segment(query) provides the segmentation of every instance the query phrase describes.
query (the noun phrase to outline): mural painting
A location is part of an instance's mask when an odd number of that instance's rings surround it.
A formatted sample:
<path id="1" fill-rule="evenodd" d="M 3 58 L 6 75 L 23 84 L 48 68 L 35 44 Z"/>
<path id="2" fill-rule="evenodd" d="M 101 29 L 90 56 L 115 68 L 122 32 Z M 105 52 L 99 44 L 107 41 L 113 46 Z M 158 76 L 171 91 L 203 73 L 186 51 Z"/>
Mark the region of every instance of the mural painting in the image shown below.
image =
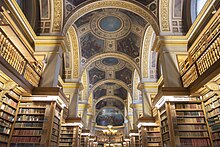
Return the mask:
<path id="1" fill-rule="evenodd" d="M 103 64 L 109 66 L 117 65 L 119 62 L 120 61 L 116 58 L 110 57 L 106 58 L 105 57 L 102 61 Z"/>
<path id="2" fill-rule="evenodd" d="M 88 34 L 80 38 L 81 49 L 82 51 L 82 56 L 88 59 L 89 58 L 92 56 L 94 56 L 94 55 L 102 52 L 104 47 L 104 41 L 95 37 L 95 36 L 90 33 L 88 33 Z"/>
<path id="3" fill-rule="evenodd" d="M 100 27 L 105 31 L 112 32 L 116 31 L 121 28 L 122 24 L 121 20 L 118 18 L 114 16 L 109 16 L 102 18 L 100 21 Z"/>
<path id="4" fill-rule="evenodd" d="M 123 99 L 123 100 L 127 99 L 127 90 L 122 87 L 114 90 L 114 95 L 119 97 Z"/>
<path id="5" fill-rule="evenodd" d="M 130 33 L 128 36 L 118 41 L 117 42 L 117 49 L 118 51 L 126 54 L 132 58 L 135 58 L 139 56 L 139 52 L 140 48 L 141 38 L 134 34 L 135 33 Z"/>
<path id="6" fill-rule="evenodd" d="M 89 13 L 86 14 L 78 19 L 75 23 L 76 26 L 79 27 L 87 23 L 89 23 L 89 22 L 96 13 L 102 11 L 100 8 L 99 10 L 93 11 Z"/>
<path id="7" fill-rule="evenodd" d="M 93 98 L 96 99 L 101 98 L 99 97 L 105 96 L 107 91 L 105 90 L 107 89 L 103 89 L 99 87 L 98 87 L 94 90 L 93 94 Z"/>
<path id="8" fill-rule="evenodd" d="M 92 68 L 89 72 L 89 82 L 90 84 L 94 84 L 99 81 L 105 78 L 105 72 L 100 70 L 96 68 Z"/>
<path id="9" fill-rule="evenodd" d="M 115 76 L 116 74 L 116 79 L 118 79 L 126 83 L 127 84 L 131 84 L 132 80 L 131 82 L 132 76 L 132 71 L 129 69 L 127 68 L 125 68 L 119 71 L 116 71 Z"/>
<path id="10" fill-rule="evenodd" d="M 100 109 L 106 106 L 112 106 L 116 107 L 122 111 L 124 111 L 124 104 L 120 101 L 116 99 L 110 98 L 102 100 L 96 104 L 96 109 Z"/>
<path id="11" fill-rule="evenodd" d="M 129 16 L 129 18 L 130 18 L 132 23 L 142 26 L 144 28 L 146 26 L 147 22 L 148 21 L 146 21 L 141 17 L 134 13 L 126 10 L 119 10 Z"/>
<path id="12" fill-rule="evenodd" d="M 99 113 L 97 116 L 96 121 L 97 124 L 103 126 L 111 125 L 115 126 L 119 126 L 123 125 L 124 121 L 124 119 L 123 115 L 119 112 L 120 111 L 113 108 L 107 108 L 105 109 L 104 109 L 100 112 Z"/>

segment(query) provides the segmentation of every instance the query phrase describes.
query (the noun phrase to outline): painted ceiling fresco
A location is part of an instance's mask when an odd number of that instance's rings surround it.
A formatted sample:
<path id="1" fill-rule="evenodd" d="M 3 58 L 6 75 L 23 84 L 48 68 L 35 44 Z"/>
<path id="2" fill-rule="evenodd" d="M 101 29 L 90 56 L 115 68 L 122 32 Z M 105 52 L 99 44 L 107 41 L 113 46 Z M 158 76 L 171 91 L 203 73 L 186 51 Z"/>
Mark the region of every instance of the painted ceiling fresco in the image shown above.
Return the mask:
<path id="1" fill-rule="evenodd" d="M 123 99 L 123 100 L 127 99 L 127 94 L 128 96 L 127 90 L 124 88 L 122 87 L 114 90 L 114 95 L 119 97 Z"/>
<path id="2" fill-rule="evenodd" d="M 104 108 L 106 109 L 102 109 L 98 114 L 96 119 L 96 123 L 99 125 L 104 126 L 111 125 L 115 126 L 119 126 L 123 125 L 124 121 L 124 117 L 119 110 L 112 108 Z"/>
<path id="3" fill-rule="evenodd" d="M 159 4 L 158 5 L 159 1 L 160 0 L 136 0 L 138 3 L 144 6 L 149 10 L 157 17 L 158 17 L 158 12 L 159 8 L 158 10 Z M 68 16 L 74 9 L 75 8 L 86 1 L 88 0 L 65 0 L 64 7 L 64 12 L 65 10 L 64 17 L 65 18 L 69 17 Z"/>
<path id="4" fill-rule="evenodd" d="M 108 99 L 104 99 L 100 101 L 96 104 L 96 109 L 100 109 L 107 106 L 113 106 L 119 109 L 123 112 L 124 108 L 124 104 L 120 101 L 112 98 L 106 98 Z"/>
<path id="5" fill-rule="evenodd" d="M 131 84 L 132 80 L 131 82 L 132 78 L 132 71 L 130 69 L 126 68 L 125 68 L 121 70 L 116 72 L 115 75 L 116 73 L 116 79 L 120 79 L 121 80 L 127 84 Z"/>
<path id="6" fill-rule="evenodd" d="M 84 60 L 88 60 L 96 55 L 101 53 L 112 52 L 117 52 L 125 54 L 133 60 L 140 56 L 141 37 L 143 36 L 144 29 L 149 24 L 145 20 L 136 14 L 132 12 L 126 10 L 112 9 L 100 9 L 95 11 L 88 13 L 77 20 L 74 24 L 77 29 L 77 33 L 80 38 L 80 43 L 81 53 Z"/>
<path id="7" fill-rule="evenodd" d="M 98 87 L 94 90 L 93 94 L 93 98 L 96 99 L 100 98 L 101 97 L 106 95 L 106 91 L 108 90 Z"/>
<path id="8" fill-rule="evenodd" d="M 132 58 L 135 58 L 139 56 L 140 48 L 140 41 L 141 41 L 138 36 L 133 33 L 130 33 L 128 36 L 122 39 L 117 41 L 117 50 L 121 52 L 126 54 Z"/>
<path id="9" fill-rule="evenodd" d="M 83 57 L 88 58 L 98 53 L 101 53 L 103 51 L 104 47 L 104 41 L 96 37 L 90 33 L 88 33 L 88 34 L 80 38 L 80 42 L 81 46 L 82 54 Z"/>
<path id="10" fill-rule="evenodd" d="M 105 72 L 100 70 L 96 68 L 94 68 L 90 70 L 89 73 L 89 80 L 90 84 L 94 84 L 99 81 L 105 78 Z"/>
<path id="11" fill-rule="evenodd" d="M 144 30 L 148 27 L 149 23 L 136 14 L 127 10 L 105 8 L 90 12 L 78 19 L 73 25 L 76 29 L 79 37 L 79 43 L 81 59 L 81 68 L 87 67 L 85 68 L 88 73 L 89 85 L 90 89 L 102 82 L 106 80 L 110 80 L 114 82 L 107 82 L 95 88 L 92 93 L 94 101 L 99 101 L 95 108 L 100 111 L 97 116 L 96 120 L 97 124 L 105 126 L 110 124 L 116 126 L 123 125 L 124 121 L 124 104 L 119 99 L 123 101 L 127 99 L 128 95 L 127 89 L 132 90 L 133 74 L 135 70 L 135 66 L 140 67 L 140 57 L 142 40 L 141 39 L 144 35 Z M 106 98 L 100 101 L 98 100 L 104 97 Z M 111 56 L 106 54 L 111 53 Z"/>

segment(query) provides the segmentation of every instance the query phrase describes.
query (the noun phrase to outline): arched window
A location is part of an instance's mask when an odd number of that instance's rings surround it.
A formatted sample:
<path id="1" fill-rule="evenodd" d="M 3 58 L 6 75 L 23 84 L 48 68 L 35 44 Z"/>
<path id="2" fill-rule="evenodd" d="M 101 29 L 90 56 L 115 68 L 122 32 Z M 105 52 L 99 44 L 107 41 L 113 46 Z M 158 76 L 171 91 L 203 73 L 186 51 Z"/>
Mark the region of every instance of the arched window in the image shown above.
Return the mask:
<path id="1" fill-rule="evenodd" d="M 200 13 L 201 10 L 205 4 L 207 0 L 191 0 L 191 18 L 193 23 L 194 21 L 199 13 Z"/>

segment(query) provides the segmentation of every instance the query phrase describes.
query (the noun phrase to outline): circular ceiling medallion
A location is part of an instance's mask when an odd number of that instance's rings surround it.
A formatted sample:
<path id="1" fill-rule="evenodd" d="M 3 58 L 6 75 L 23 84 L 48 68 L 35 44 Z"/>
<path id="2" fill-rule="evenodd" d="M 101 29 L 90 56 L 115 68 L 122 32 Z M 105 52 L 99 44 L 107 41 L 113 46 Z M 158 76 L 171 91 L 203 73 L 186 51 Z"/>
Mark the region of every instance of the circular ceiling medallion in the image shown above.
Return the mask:
<path id="1" fill-rule="evenodd" d="M 126 62 L 122 60 L 112 57 L 106 57 L 106 58 L 99 60 L 95 62 L 95 66 L 99 69 L 103 71 L 117 71 L 124 68 L 126 64 Z"/>
<path id="2" fill-rule="evenodd" d="M 103 29 L 105 31 L 112 32 L 116 31 L 120 29 L 122 25 L 122 23 L 120 19 L 114 16 L 107 16 L 103 18 L 102 18 L 99 23 L 99 24 L 102 30 Z"/>
<path id="3" fill-rule="evenodd" d="M 115 58 L 111 57 L 107 58 L 104 58 L 102 61 L 103 64 L 109 66 L 117 65 L 119 62 L 119 60 Z"/>
<path id="4" fill-rule="evenodd" d="M 125 16 L 125 14 L 115 10 L 116 9 L 109 9 L 111 10 L 104 11 L 100 13 L 95 14 L 95 15 L 91 21 L 91 26 L 90 26 L 93 33 L 95 35 L 100 38 L 109 39 L 117 39 L 121 38 L 125 36 L 130 32 L 131 26 L 130 20 L 126 14 Z"/>

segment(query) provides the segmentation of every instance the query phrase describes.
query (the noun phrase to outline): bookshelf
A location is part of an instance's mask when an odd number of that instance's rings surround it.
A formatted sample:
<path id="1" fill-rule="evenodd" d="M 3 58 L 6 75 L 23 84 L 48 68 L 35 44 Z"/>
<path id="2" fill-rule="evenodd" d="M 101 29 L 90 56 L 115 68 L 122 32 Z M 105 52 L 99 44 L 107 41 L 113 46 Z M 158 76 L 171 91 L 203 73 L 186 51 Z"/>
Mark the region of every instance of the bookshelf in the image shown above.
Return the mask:
<path id="1" fill-rule="evenodd" d="M 170 146 L 170 137 L 169 130 L 168 117 L 166 116 L 168 116 L 167 112 L 168 114 L 167 109 L 167 103 L 165 103 L 159 110 L 159 114 L 158 112 L 160 120 L 161 136 L 163 146 Z"/>
<path id="2" fill-rule="evenodd" d="M 75 122 L 71 123 L 66 123 L 61 125 L 61 128 L 59 142 L 59 147 L 71 147 L 80 146 L 82 128 L 81 124 L 77 123 L 73 123 Z"/>
<path id="3" fill-rule="evenodd" d="M 60 128 L 61 120 L 60 122 L 61 118 L 62 108 L 57 105 L 56 105 L 54 110 L 54 114 L 52 128 L 51 139 L 50 146 L 58 146 L 59 142 L 59 136 Z"/>
<path id="4" fill-rule="evenodd" d="M 47 119 L 49 118 L 45 117 L 46 110 L 47 112 L 50 107 L 50 103 L 44 102 L 22 102 L 21 100 L 19 107 L 16 121 L 15 123 L 11 141 L 11 145 L 12 147 L 15 146 L 41 146 L 44 144 L 43 139 L 45 136 L 46 131 L 43 128 L 44 124 L 49 120 Z"/>
<path id="5" fill-rule="evenodd" d="M 130 143 L 131 147 L 136 147 L 140 146 L 139 132 L 134 131 L 136 130 L 131 130 L 129 135 L 130 137 L 130 141 L 131 145 Z"/>
<path id="6" fill-rule="evenodd" d="M 212 91 L 210 91 L 204 95 L 203 96 L 203 100 L 205 112 L 207 120 L 208 125 L 210 130 L 213 143 L 214 146 L 216 147 L 220 146 L 220 96 L 216 93 Z"/>
<path id="7" fill-rule="evenodd" d="M 59 143 L 59 147 L 72 147 L 73 135 L 73 126 L 71 126 L 61 125 L 61 129 Z"/>
<path id="8" fill-rule="evenodd" d="M 154 123 L 142 123 L 142 125 L 140 124 L 139 128 L 140 140 L 139 138 L 140 144 L 141 146 L 146 147 L 144 146 L 151 147 L 161 147 L 161 139 L 160 128 L 158 124 Z"/>
<path id="9" fill-rule="evenodd" d="M 201 146 L 212 146 L 212 144 L 210 140 L 210 135 L 208 127 L 206 121 L 206 117 L 204 112 L 203 105 L 201 99 L 197 97 L 177 96 L 167 97 L 165 96 L 163 105 L 162 105 L 158 108 L 159 110 L 161 133 L 163 146 L 182 146 L 186 147 Z"/>
<path id="10" fill-rule="evenodd" d="M 176 135 L 178 136 L 180 145 L 183 146 L 189 147 L 198 146 L 211 146 L 210 137 L 208 131 L 203 108 L 202 109 L 202 104 L 200 100 L 196 101 L 186 102 L 185 101 L 180 103 L 180 102 L 173 103 L 173 106 L 175 106 L 176 116 L 176 121 L 174 125 L 178 125 L 175 128 Z"/>
<path id="11" fill-rule="evenodd" d="M 17 107 L 19 104 L 19 100 L 17 95 L 12 91 L 10 93 L 4 94 L 2 98 L 0 96 L 0 137 L 0 146 L 2 147 L 6 147 L 10 141 L 10 137 L 12 132 L 14 121 L 16 119 Z"/>

